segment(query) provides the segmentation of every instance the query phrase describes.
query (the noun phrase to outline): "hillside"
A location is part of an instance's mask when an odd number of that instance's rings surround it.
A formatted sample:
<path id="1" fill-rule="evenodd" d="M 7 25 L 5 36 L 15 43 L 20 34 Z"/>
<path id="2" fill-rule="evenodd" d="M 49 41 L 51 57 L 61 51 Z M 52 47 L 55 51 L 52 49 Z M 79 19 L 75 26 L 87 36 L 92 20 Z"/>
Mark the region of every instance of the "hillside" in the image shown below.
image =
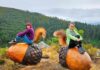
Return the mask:
<path id="1" fill-rule="evenodd" d="M 66 29 L 68 27 L 68 23 L 71 21 L 67 21 L 60 19 L 59 19 L 55 17 L 49 17 L 39 13 L 26 11 L 16 9 L 10 8 L 0 7 L 0 44 L 4 44 L 6 43 L 15 37 L 16 33 L 24 29 L 25 27 L 25 21 L 30 20 L 32 23 L 35 30 L 38 27 L 45 27 L 47 31 L 47 39 L 50 39 L 52 36 L 52 34 L 55 30 L 60 29 Z M 97 46 L 100 46 L 100 25 L 92 25 L 84 23 L 76 22 L 74 23 L 76 23 L 76 27 L 79 29 L 80 29 L 84 30 L 85 34 L 84 32 L 84 39 L 85 41 L 93 44 Z"/>

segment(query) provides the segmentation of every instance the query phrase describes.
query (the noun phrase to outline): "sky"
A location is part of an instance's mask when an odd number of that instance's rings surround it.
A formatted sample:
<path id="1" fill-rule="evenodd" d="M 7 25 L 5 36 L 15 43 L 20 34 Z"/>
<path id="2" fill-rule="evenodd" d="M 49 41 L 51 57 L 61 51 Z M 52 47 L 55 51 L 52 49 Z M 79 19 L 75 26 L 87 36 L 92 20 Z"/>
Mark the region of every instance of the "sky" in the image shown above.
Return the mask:
<path id="1" fill-rule="evenodd" d="M 33 11 L 36 10 L 47 9 L 58 8 L 69 9 L 76 8 L 87 9 L 100 8 L 100 0 L 0 0 L 0 6 L 11 7 L 20 9 Z"/>
<path id="2" fill-rule="evenodd" d="M 34 12 L 39 12 L 47 15 L 58 16 L 56 15 L 55 15 L 49 12 L 49 14 L 47 10 L 51 10 L 49 11 L 53 10 L 58 9 L 100 9 L 100 0 L 0 0 L 0 6 L 7 7 L 9 7 L 19 9 L 26 10 Z M 64 16 L 60 13 L 58 13 L 62 15 L 61 17 L 62 17 Z M 54 13 L 58 12 L 59 11 L 55 11 Z"/>

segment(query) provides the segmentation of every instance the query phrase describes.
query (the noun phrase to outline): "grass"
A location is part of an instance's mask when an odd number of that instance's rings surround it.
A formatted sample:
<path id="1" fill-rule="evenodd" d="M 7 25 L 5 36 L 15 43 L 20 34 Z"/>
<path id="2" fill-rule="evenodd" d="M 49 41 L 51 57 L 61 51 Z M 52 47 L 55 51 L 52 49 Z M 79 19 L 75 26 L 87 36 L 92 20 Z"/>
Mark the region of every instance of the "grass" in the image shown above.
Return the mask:
<path id="1" fill-rule="evenodd" d="M 92 58 L 96 57 L 96 54 L 98 50 L 99 49 L 95 47 L 94 48 L 92 44 L 85 44 L 83 45 L 86 51 L 87 51 L 91 58 Z"/>
<path id="2" fill-rule="evenodd" d="M 42 49 L 43 53 L 43 55 L 47 55 L 51 58 L 50 59 L 54 60 L 58 58 L 55 58 L 59 56 L 58 55 L 59 47 L 56 45 L 52 45 L 48 48 L 44 48 Z"/>
<path id="3" fill-rule="evenodd" d="M 5 55 L 8 48 L 0 48 L 0 56 Z"/>
<path id="4" fill-rule="evenodd" d="M 0 64 L 4 64 L 5 61 L 7 48 L 0 48 Z"/>

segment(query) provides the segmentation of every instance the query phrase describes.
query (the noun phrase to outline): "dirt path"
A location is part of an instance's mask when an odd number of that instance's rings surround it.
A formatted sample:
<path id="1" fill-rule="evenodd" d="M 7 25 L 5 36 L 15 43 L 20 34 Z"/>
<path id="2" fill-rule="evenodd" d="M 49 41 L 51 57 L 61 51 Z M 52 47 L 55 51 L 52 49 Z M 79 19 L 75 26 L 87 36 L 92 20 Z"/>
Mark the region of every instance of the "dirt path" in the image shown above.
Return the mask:
<path id="1" fill-rule="evenodd" d="M 57 62 L 55 62 L 49 59 L 42 59 L 40 63 L 36 65 L 30 66 L 25 66 L 24 68 L 18 69 L 21 70 L 69 70 L 65 68 L 64 68 Z"/>

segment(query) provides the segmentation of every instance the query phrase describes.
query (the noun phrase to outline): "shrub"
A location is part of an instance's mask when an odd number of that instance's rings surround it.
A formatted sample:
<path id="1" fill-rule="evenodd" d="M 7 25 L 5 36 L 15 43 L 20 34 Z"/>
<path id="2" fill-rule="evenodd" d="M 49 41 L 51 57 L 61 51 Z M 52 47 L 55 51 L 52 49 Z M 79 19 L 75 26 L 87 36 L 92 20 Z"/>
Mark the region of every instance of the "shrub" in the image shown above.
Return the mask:
<path id="1" fill-rule="evenodd" d="M 88 52 L 91 57 L 96 56 L 96 51 L 97 53 L 98 49 L 92 46 L 94 45 L 90 44 L 84 44 L 84 47 L 87 52 Z"/>

